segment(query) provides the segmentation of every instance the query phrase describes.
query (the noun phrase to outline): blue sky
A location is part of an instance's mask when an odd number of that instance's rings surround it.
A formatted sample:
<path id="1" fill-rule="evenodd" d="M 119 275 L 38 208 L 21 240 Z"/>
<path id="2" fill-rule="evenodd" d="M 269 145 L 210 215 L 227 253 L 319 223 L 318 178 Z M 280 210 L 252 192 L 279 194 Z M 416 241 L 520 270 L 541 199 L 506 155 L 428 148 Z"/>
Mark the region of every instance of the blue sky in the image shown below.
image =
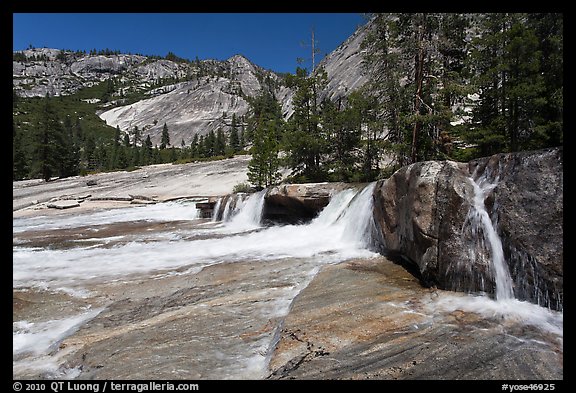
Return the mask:
<path id="1" fill-rule="evenodd" d="M 236 54 L 242 54 L 259 66 L 279 72 L 294 72 L 297 66 L 297 58 L 311 58 L 311 29 L 314 28 L 320 58 L 333 50 L 355 31 L 358 26 L 365 23 L 364 15 L 357 13 L 178 13 L 117 13 L 14 13 L 13 18 L 13 50 L 25 49 L 29 46 L 76 50 L 109 49 L 127 52 L 164 56 L 170 51 L 181 57 L 194 60 L 197 55 L 199 59 L 213 59 L 224 60 Z M 309 61 L 305 66 L 310 67 Z"/>

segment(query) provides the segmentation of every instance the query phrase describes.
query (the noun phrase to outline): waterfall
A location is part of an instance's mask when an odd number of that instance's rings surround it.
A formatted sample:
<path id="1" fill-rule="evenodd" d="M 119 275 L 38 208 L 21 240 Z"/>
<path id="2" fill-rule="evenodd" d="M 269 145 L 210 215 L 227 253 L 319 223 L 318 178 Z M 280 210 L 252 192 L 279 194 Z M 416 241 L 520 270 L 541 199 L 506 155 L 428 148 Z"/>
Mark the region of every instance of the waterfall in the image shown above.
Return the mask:
<path id="1" fill-rule="evenodd" d="M 221 204 L 223 199 L 224 198 L 220 197 L 214 207 L 212 217 L 212 222 L 214 222 L 218 221 L 218 214 L 220 210 Z"/>
<path id="2" fill-rule="evenodd" d="M 221 197 L 217 201 L 213 211 L 212 218 L 212 222 L 220 221 L 227 222 L 231 220 L 243 207 L 248 194 L 242 193 L 238 193 L 236 194 L 232 194 Z"/>
<path id="3" fill-rule="evenodd" d="M 343 214 L 341 220 L 344 227 L 344 232 L 350 239 L 362 244 L 365 247 L 369 247 L 373 244 L 373 239 L 372 235 L 375 227 L 373 215 L 373 191 L 377 182 L 372 182 L 359 192 L 355 196 Z"/>
<path id="4" fill-rule="evenodd" d="M 501 240 L 486 209 L 484 201 L 488 193 L 493 190 L 496 185 L 498 178 L 493 184 L 487 180 L 486 176 L 482 176 L 475 182 L 473 178 L 469 178 L 474 188 L 474 195 L 473 204 L 466 218 L 465 225 L 469 223 L 472 233 L 479 243 L 480 247 L 489 251 L 491 256 L 490 263 L 491 270 L 495 283 L 496 300 L 514 299 L 514 294 L 511 276 L 507 265 L 505 259 Z"/>
<path id="5" fill-rule="evenodd" d="M 227 199 L 224 210 L 222 216 L 222 221 L 229 221 L 232 210 L 233 211 L 232 207 L 233 201 L 236 206 L 237 196 L 233 195 L 232 195 L 227 198 Z"/>
<path id="6" fill-rule="evenodd" d="M 328 227 L 338 229 L 340 239 L 352 242 L 357 244 L 361 247 L 369 247 L 372 243 L 372 233 L 374 228 L 373 215 L 373 192 L 376 182 L 372 182 L 360 191 L 349 189 L 340 192 L 333 197 L 330 202 L 322 211 L 318 217 L 312 221 L 311 226 L 320 230 L 328 228 Z"/>
<path id="7" fill-rule="evenodd" d="M 236 227 L 256 227 L 260 226 L 261 219 L 264 206 L 264 199 L 267 189 L 265 189 L 257 193 L 251 194 L 246 200 L 242 200 L 242 205 L 238 210 L 238 201 L 236 204 L 236 210 L 239 212 L 233 216 L 230 221 L 230 225 Z M 224 214 L 223 220 L 227 220 L 228 217 Z"/>

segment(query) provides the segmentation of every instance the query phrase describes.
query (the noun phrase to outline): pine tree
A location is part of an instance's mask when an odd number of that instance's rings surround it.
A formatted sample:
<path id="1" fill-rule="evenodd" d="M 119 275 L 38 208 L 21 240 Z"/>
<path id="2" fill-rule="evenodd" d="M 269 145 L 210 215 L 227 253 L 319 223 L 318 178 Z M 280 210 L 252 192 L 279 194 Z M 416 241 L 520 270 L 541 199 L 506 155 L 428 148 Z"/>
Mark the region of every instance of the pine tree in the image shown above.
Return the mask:
<path id="1" fill-rule="evenodd" d="M 318 99 L 318 92 L 325 84 L 327 80 L 327 75 L 320 67 L 315 75 L 307 76 L 305 70 L 298 68 L 295 76 L 289 75 L 288 85 L 296 89 L 293 99 L 294 113 L 287 124 L 284 142 L 287 153 L 287 161 L 292 168 L 304 176 L 306 181 L 323 181 L 326 177 L 326 166 L 323 160 L 328 149 L 327 140 L 320 125 L 321 119 L 320 107 Z"/>
<path id="2" fill-rule="evenodd" d="M 124 134 L 123 143 L 124 147 L 129 148 L 131 146 L 130 139 L 128 133 L 126 133 Z"/>
<path id="3" fill-rule="evenodd" d="M 148 133 L 143 145 L 144 151 L 143 155 L 144 161 L 147 165 L 153 162 L 153 147 L 150 136 Z"/>
<path id="4" fill-rule="evenodd" d="M 199 141 L 199 139 L 198 134 L 194 134 L 193 140 L 192 140 L 190 148 L 191 152 L 190 151 L 191 157 L 191 158 L 195 159 L 200 157 L 198 149 Z"/>
<path id="5" fill-rule="evenodd" d="M 13 180 L 21 180 L 27 177 L 29 169 L 29 167 L 24 150 L 23 146 L 22 137 L 22 133 L 17 131 L 13 122 L 13 140 L 12 144 L 13 152 Z"/>
<path id="6" fill-rule="evenodd" d="M 207 158 L 208 156 L 208 154 L 206 150 L 206 144 L 205 140 L 206 138 L 202 135 L 199 137 L 197 149 L 197 154 L 199 158 Z"/>
<path id="7" fill-rule="evenodd" d="M 167 146 L 170 146 L 170 138 L 168 128 L 166 123 L 164 123 L 164 124 L 161 136 L 161 141 L 160 148 L 161 150 L 166 149 Z"/>
<path id="8" fill-rule="evenodd" d="M 452 105 L 460 101 L 467 92 L 464 88 L 464 59 L 467 53 L 466 30 L 468 21 L 465 15 L 457 14 L 409 13 L 411 14 L 379 14 L 374 17 L 372 27 L 363 43 L 366 70 L 371 78 L 370 93 L 378 102 L 378 120 L 386 131 L 386 139 L 382 144 L 396 156 L 397 163 L 401 166 L 417 161 L 440 158 L 444 152 L 448 151 L 446 145 L 447 135 L 452 132 L 450 121 L 454 118 Z"/>
<path id="9" fill-rule="evenodd" d="M 214 151 L 214 155 L 218 156 L 222 156 L 225 154 L 226 148 L 226 138 L 222 129 L 220 127 L 217 131 L 216 135 Z"/>
<path id="10" fill-rule="evenodd" d="M 232 116 L 230 134 L 230 146 L 233 152 L 237 152 L 241 150 L 240 144 L 240 140 L 238 132 L 236 116 L 236 114 L 233 114 Z"/>
<path id="11" fill-rule="evenodd" d="M 211 157 L 215 156 L 216 146 L 216 136 L 214 130 L 211 130 L 208 134 L 204 139 L 204 149 L 205 157 Z"/>
<path id="12" fill-rule="evenodd" d="M 246 145 L 244 126 L 243 123 L 240 131 L 239 144 L 240 151 L 241 150 L 243 150 Z"/>
<path id="13" fill-rule="evenodd" d="M 32 171 L 32 177 L 39 176 L 46 181 L 49 181 L 51 177 L 58 174 L 63 142 L 63 131 L 56 113 L 52 105 L 51 100 L 47 95 L 45 99 L 45 103 L 42 111 L 41 118 L 34 136 Z"/>
<path id="14" fill-rule="evenodd" d="M 280 162 L 278 158 L 279 147 L 278 136 L 279 131 L 277 128 L 279 123 L 273 119 L 259 124 L 255 131 L 254 139 L 254 143 L 250 151 L 252 157 L 248 166 L 248 179 L 255 187 L 260 188 L 268 187 L 276 183 L 280 179 L 279 168 Z"/>
<path id="15" fill-rule="evenodd" d="M 132 132 L 133 139 L 132 137 L 134 147 L 138 146 L 142 142 L 141 137 L 142 139 L 141 132 L 138 127 L 138 126 L 135 125 Z"/>
<path id="16" fill-rule="evenodd" d="M 79 173 L 80 157 L 80 150 L 78 142 L 75 137 L 74 127 L 69 116 L 67 116 L 64 121 L 64 126 L 63 133 L 64 137 L 62 141 L 60 162 L 59 167 L 59 177 L 65 177 L 74 176 Z"/>
<path id="17" fill-rule="evenodd" d="M 117 147 L 118 146 L 120 145 L 121 130 L 120 129 L 118 125 L 117 125 L 115 130 L 113 142 L 113 146 Z"/>
<path id="18" fill-rule="evenodd" d="M 473 113 L 473 127 L 466 136 L 469 141 L 477 144 L 481 155 L 487 155 L 502 151 L 517 151 L 526 146 L 538 147 L 539 143 L 534 143 L 534 137 L 536 133 L 535 120 L 546 124 L 547 120 L 538 117 L 538 109 L 546 94 L 546 87 L 540 62 L 541 56 L 539 40 L 534 30 L 530 25 L 526 14 L 506 14 L 501 13 L 483 15 L 480 22 L 480 35 L 473 43 L 474 47 L 471 56 L 471 66 L 475 76 L 474 80 L 479 89 L 479 102 Z"/>
<path id="19" fill-rule="evenodd" d="M 539 74 L 542 78 L 543 90 L 539 98 L 532 101 L 532 118 L 534 122 L 531 135 L 526 142 L 525 147 L 531 149 L 543 147 L 561 146 L 563 142 L 563 15 L 555 13 L 529 13 L 527 17 L 527 23 L 537 37 L 539 58 Z"/>

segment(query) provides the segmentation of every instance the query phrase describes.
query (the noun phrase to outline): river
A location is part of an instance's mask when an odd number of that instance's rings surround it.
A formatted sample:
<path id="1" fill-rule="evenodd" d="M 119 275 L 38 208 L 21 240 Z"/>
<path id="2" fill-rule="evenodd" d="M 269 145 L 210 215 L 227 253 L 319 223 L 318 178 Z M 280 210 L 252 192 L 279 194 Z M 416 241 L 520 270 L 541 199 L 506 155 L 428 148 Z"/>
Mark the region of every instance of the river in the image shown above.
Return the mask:
<path id="1" fill-rule="evenodd" d="M 264 192 L 239 198 L 234 208 L 229 206 L 223 220 L 200 219 L 195 204 L 203 200 L 190 199 L 126 208 L 46 216 L 38 215 L 13 219 L 13 376 L 17 379 L 35 378 L 196 379 L 262 379 L 271 375 L 271 362 L 276 364 L 285 334 L 285 323 L 297 301 L 307 301 L 303 292 L 325 267 L 345 264 L 390 264 L 389 272 L 398 267 L 371 250 L 372 218 L 372 192 L 374 183 L 359 191 L 351 189 L 336 194 L 325 209 L 309 224 L 264 226 L 261 222 Z M 477 329 L 486 329 L 527 342 L 527 351 L 550 353 L 562 362 L 563 314 L 508 297 L 493 300 L 481 294 L 469 295 L 429 290 L 414 283 L 408 298 L 396 298 L 385 305 L 401 310 L 402 315 L 417 315 L 416 320 L 403 321 L 415 331 L 450 323 L 446 317 L 457 311 L 468 313 L 493 321 L 489 327 L 480 323 Z M 410 281 L 407 274 L 396 271 L 387 277 L 397 294 L 402 294 L 403 282 Z M 347 283 L 335 282 L 334 289 Z"/>

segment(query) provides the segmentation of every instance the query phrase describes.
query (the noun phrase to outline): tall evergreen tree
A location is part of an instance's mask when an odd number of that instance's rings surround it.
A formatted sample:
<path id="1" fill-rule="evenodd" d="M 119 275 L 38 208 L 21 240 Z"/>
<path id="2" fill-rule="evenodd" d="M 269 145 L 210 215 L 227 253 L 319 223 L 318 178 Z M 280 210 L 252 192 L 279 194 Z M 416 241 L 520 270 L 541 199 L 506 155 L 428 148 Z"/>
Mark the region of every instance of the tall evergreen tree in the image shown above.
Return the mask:
<path id="1" fill-rule="evenodd" d="M 235 112 L 232 116 L 230 134 L 230 141 L 229 143 L 231 148 L 233 152 L 237 152 L 241 150 L 240 145 L 240 141 L 238 131 L 236 115 Z"/>
<path id="2" fill-rule="evenodd" d="M 190 151 L 191 157 L 191 158 L 195 159 L 200 157 L 198 149 L 199 141 L 199 139 L 198 134 L 194 134 L 194 136 L 192 140 L 190 148 L 191 152 Z"/>
<path id="3" fill-rule="evenodd" d="M 38 175 L 46 181 L 57 174 L 59 170 L 63 141 L 63 133 L 61 125 L 52 104 L 51 99 L 47 94 L 42 111 L 41 117 L 36 129 L 34 137 L 32 171 L 33 178 Z"/>
<path id="4" fill-rule="evenodd" d="M 308 76 L 304 69 L 298 68 L 295 76 L 290 75 L 287 81 L 289 86 L 296 89 L 293 99 L 294 113 L 287 125 L 284 142 L 287 153 L 287 162 L 293 169 L 303 175 L 309 181 L 322 181 L 326 177 L 323 157 L 327 149 L 327 143 L 326 138 L 320 125 L 321 121 L 320 105 L 318 97 L 318 93 L 327 81 L 327 74 L 320 67 L 314 75 Z"/>
<path id="5" fill-rule="evenodd" d="M 124 147 L 129 148 L 131 145 L 130 141 L 130 137 L 129 137 L 128 133 L 126 133 L 124 134 L 123 143 Z"/>
<path id="6" fill-rule="evenodd" d="M 205 157 L 211 157 L 215 156 L 216 148 L 216 136 L 214 130 L 212 130 L 205 136 L 204 141 L 204 151 Z"/>
<path id="7" fill-rule="evenodd" d="M 205 138 L 202 134 L 199 138 L 198 142 L 197 153 L 199 158 L 204 158 L 208 157 L 206 149 L 206 145 Z"/>
<path id="8" fill-rule="evenodd" d="M 160 149 L 162 150 L 166 148 L 168 146 L 170 146 L 170 137 L 167 125 L 165 122 L 164 124 L 161 136 L 161 140 Z"/>
<path id="9" fill-rule="evenodd" d="M 149 164 L 153 163 L 153 147 L 150 136 L 148 133 L 143 145 L 144 149 L 143 154 L 145 164 Z"/>
<path id="10" fill-rule="evenodd" d="M 524 146 L 528 148 L 549 147 L 562 145 L 563 139 L 563 15 L 556 13 L 529 13 L 527 17 L 528 26 L 533 30 L 537 38 L 539 59 L 539 74 L 542 78 L 543 90 L 539 98 L 531 101 L 533 124 L 532 131 Z"/>
<path id="11" fill-rule="evenodd" d="M 280 162 L 278 157 L 279 147 L 278 137 L 279 131 L 277 128 L 280 122 L 273 120 L 269 120 L 264 122 L 260 122 L 255 131 L 254 138 L 254 143 L 250 151 L 252 157 L 248 166 L 248 179 L 255 187 L 259 188 L 268 187 L 276 183 L 280 177 L 279 168 Z"/>
<path id="12" fill-rule="evenodd" d="M 372 28 L 363 44 L 365 50 L 365 62 L 372 81 L 370 87 L 371 93 L 379 103 L 378 117 L 386 131 L 385 146 L 393 152 L 399 165 L 404 165 L 421 160 L 434 159 L 442 156 L 446 135 L 451 131 L 450 122 L 454 116 L 452 105 L 460 100 L 466 92 L 464 87 L 463 60 L 467 52 L 465 36 L 468 19 L 464 15 L 454 14 L 412 13 L 408 14 L 379 14 L 374 17 Z"/>
<path id="13" fill-rule="evenodd" d="M 214 150 L 214 155 L 219 156 L 221 156 L 225 154 L 226 148 L 226 138 L 224 133 L 222 129 L 220 127 L 217 131 L 216 136 Z"/>
<path id="14" fill-rule="evenodd" d="M 471 64 L 475 77 L 474 81 L 479 89 L 479 102 L 473 113 L 473 127 L 467 136 L 468 140 L 478 143 L 481 155 L 486 155 L 502 151 L 517 151 L 528 146 L 537 147 L 539 143 L 531 143 L 537 131 L 535 121 L 541 122 L 545 129 L 548 120 L 539 117 L 539 110 L 546 94 L 545 78 L 541 66 L 542 55 L 538 37 L 530 24 L 527 14 L 483 14 L 480 23 L 480 35 L 473 43 L 474 47 L 471 56 Z"/>
<path id="15" fill-rule="evenodd" d="M 142 137 L 141 132 L 138 127 L 138 126 L 135 125 L 133 129 L 132 134 L 133 146 L 136 147 L 142 142 Z"/>
<path id="16" fill-rule="evenodd" d="M 65 177 L 74 176 L 79 173 L 80 159 L 81 158 L 79 144 L 76 138 L 73 125 L 69 116 L 67 116 L 64 121 L 63 134 L 64 138 L 62 139 L 61 154 L 59 168 L 59 177 Z"/>
<path id="17" fill-rule="evenodd" d="M 22 137 L 22 133 L 17 131 L 15 127 L 13 121 L 13 138 L 12 142 L 13 154 L 13 180 L 21 180 L 26 178 L 29 171 L 29 167 L 25 152 L 23 146 Z"/>

